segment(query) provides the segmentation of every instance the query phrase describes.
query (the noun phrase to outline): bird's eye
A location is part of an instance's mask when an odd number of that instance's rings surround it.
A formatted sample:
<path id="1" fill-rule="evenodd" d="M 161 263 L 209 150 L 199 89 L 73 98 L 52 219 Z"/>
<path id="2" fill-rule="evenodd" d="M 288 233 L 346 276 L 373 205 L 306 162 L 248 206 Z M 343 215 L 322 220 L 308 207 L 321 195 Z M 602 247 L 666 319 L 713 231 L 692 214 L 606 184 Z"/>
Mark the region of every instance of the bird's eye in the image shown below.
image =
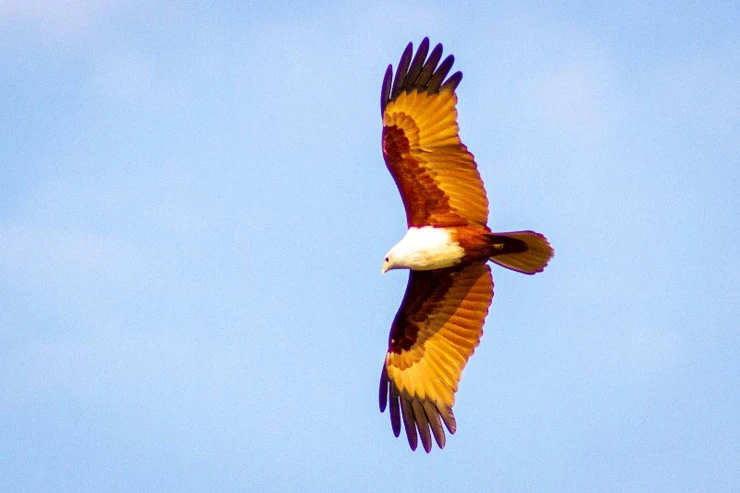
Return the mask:
<path id="1" fill-rule="evenodd" d="M 389 257 L 385 257 L 384 261 L 387 262 L 389 262 Z"/>

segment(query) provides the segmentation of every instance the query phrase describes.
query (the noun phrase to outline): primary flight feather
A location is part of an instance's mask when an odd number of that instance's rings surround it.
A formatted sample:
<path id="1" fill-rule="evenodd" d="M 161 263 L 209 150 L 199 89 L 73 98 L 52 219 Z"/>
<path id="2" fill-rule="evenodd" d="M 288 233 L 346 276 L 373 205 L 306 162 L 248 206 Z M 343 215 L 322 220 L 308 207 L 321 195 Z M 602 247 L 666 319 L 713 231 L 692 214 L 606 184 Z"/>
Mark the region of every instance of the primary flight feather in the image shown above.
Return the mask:
<path id="1" fill-rule="evenodd" d="M 394 269 L 410 269 L 409 279 L 405 295 L 391 327 L 388 349 L 381 374 L 379 399 L 381 413 L 389 406 L 393 432 L 398 437 L 403 423 L 411 449 L 417 449 L 419 437 L 425 450 L 430 452 L 433 438 L 441 449 L 445 444 L 444 425 L 451 434 L 456 431 L 456 423 L 452 409 L 462 371 L 479 342 L 483 326 L 493 295 L 493 283 L 488 261 L 525 274 L 541 273 L 554 253 L 544 235 L 530 231 L 494 233 L 488 227 L 488 199 L 473 156 L 459 138 L 455 91 L 463 76 L 459 71 L 447 77 L 455 60 L 451 54 L 441 62 L 443 49 L 440 43 L 429 53 L 429 40 L 425 37 L 414 55 L 412 42 L 408 44 L 399 62 L 394 79 L 392 65 L 388 66 L 381 88 L 382 146 L 385 162 L 400 192 L 407 216 L 407 234 L 384 257 L 382 272 Z"/>

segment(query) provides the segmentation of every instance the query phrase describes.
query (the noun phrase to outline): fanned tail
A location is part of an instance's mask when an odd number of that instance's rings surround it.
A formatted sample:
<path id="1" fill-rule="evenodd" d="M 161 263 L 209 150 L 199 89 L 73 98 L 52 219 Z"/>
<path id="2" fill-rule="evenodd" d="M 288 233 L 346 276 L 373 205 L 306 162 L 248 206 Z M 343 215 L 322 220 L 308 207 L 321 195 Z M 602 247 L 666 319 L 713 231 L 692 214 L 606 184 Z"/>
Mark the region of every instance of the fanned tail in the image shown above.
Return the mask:
<path id="1" fill-rule="evenodd" d="M 518 232 L 495 233 L 490 236 L 491 243 L 495 253 L 491 255 L 490 260 L 503 267 L 522 273 L 530 275 L 543 271 L 554 254 L 553 249 L 544 235 L 531 231 L 520 231 Z"/>

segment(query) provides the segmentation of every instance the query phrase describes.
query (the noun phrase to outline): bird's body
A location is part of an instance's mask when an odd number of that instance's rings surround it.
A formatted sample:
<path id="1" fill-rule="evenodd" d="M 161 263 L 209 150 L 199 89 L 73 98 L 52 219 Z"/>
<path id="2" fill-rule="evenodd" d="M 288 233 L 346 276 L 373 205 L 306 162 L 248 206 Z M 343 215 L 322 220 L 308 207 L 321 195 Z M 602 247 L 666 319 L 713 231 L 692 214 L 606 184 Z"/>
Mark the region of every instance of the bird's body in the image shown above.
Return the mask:
<path id="1" fill-rule="evenodd" d="M 487 227 L 472 226 L 446 227 L 423 226 L 417 227 L 408 227 L 406 234 L 385 256 L 381 272 L 395 269 L 428 270 L 447 268 L 463 263 L 492 260 L 513 270 L 519 270 L 515 266 L 503 264 L 500 257 L 528 252 L 527 241 L 537 244 L 542 236 L 529 231 L 497 234 L 491 233 Z M 539 254 L 544 257 L 551 252 L 546 246 Z M 524 273 L 534 273 L 525 270 Z"/>
<path id="2" fill-rule="evenodd" d="M 429 40 L 424 38 L 412 60 L 413 47 L 410 42 L 401 58 L 395 79 L 390 65 L 386 71 L 381 93 L 381 109 L 383 120 L 382 149 L 387 166 L 397 185 L 405 207 L 408 227 L 406 234 L 385 256 L 382 271 L 407 268 L 410 272 L 406 293 L 392 325 L 380 385 L 380 407 L 382 412 L 389 404 L 393 432 L 398 437 L 403 422 L 411 449 L 416 449 L 419 436 L 426 451 L 430 452 L 433 437 L 441 449 L 446 445 L 442 422 L 451 434 L 457 429 L 452 408 L 461 374 L 481 337 L 483 324 L 493 297 L 493 285 L 488 260 L 526 275 L 542 271 L 554 252 L 543 235 L 530 231 L 493 233 L 488 226 L 488 200 L 473 157 L 460 140 L 458 133 L 455 90 L 462 78 L 460 71 L 447 78 L 455 58 L 449 56 L 439 65 L 443 46 L 437 45 L 428 56 Z"/>

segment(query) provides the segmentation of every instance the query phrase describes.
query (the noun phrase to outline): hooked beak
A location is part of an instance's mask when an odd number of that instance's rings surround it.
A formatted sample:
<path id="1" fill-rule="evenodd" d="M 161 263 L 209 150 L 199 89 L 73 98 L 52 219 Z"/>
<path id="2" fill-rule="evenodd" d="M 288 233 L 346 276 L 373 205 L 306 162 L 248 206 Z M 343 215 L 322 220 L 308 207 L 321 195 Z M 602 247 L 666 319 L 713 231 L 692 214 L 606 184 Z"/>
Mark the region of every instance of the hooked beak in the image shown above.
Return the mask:
<path id="1" fill-rule="evenodd" d="M 387 260 L 385 260 L 382 265 L 381 270 L 381 274 L 385 274 L 389 269 L 390 271 L 390 262 Z"/>

